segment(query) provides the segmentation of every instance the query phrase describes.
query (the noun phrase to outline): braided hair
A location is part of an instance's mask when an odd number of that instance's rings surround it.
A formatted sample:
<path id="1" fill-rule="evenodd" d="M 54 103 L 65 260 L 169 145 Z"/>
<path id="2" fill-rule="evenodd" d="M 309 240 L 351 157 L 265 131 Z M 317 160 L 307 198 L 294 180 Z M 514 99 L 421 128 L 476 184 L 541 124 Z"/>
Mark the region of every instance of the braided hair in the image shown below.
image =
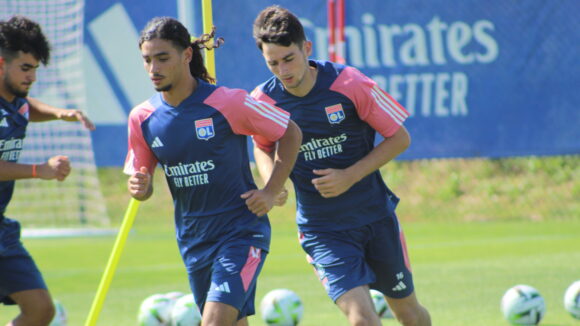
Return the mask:
<path id="1" fill-rule="evenodd" d="M 215 42 L 211 44 L 208 42 L 215 37 L 215 27 L 213 27 L 211 33 L 201 35 L 199 38 L 191 37 L 185 26 L 175 19 L 170 17 L 156 17 L 149 21 L 145 27 L 141 32 L 139 43 L 140 48 L 145 41 L 149 41 L 155 39 L 161 39 L 170 41 L 177 48 L 183 50 L 189 47 L 193 49 L 192 59 L 189 64 L 191 75 L 207 82 L 214 83 L 215 79 L 209 74 L 203 62 L 202 49 L 211 50 L 217 48 L 224 42 L 223 38 L 217 38 Z"/>

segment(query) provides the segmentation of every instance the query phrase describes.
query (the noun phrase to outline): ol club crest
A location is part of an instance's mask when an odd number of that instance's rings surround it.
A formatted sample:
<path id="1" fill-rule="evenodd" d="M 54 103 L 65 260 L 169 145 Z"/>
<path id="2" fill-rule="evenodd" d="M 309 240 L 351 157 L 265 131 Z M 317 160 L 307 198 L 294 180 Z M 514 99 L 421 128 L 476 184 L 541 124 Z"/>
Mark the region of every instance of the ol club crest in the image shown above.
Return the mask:
<path id="1" fill-rule="evenodd" d="M 338 104 L 327 107 L 325 107 L 325 111 L 329 122 L 332 124 L 338 124 L 345 119 L 345 114 L 344 112 L 341 104 Z"/>
<path id="2" fill-rule="evenodd" d="M 203 140 L 208 140 L 213 137 L 215 136 L 214 127 L 212 118 L 208 118 L 206 119 L 196 120 L 195 122 L 196 134 L 198 139 Z"/>

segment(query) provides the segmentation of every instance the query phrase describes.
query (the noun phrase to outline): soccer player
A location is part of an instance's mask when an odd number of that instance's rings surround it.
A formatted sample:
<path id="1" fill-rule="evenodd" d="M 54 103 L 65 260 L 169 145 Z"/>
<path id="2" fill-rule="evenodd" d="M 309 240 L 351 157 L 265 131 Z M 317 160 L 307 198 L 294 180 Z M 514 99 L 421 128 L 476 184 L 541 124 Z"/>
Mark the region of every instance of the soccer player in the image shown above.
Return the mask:
<path id="1" fill-rule="evenodd" d="M 7 304 L 18 304 L 21 312 L 9 325 L 49 325 L 55 312 L 52 300 L 41 274 L 34 261 L 20 241 L 20 225 L 18 221 L 5 217 L 4 214 L 12 196 L 16 180 L 28 178 L 55 179 L 62 182 L 72 170 L 67 156 L 55 156 L 40 164 L 17 164 L 21 152 L 29 120 L 34 122 L 61 119 L 67 121 L 81 121 L 88 129 L 94 129 L 92 122 L 79 110 L 60 109 L 27 97 L 29 89 L 36 79 L 36 71 L 41 61 L 45 66 L 49 59 L 49 45 L 38 24 L 22 16 L 15 16 L 6 21 L 0 21 L 0 302 Z"/>
<path id="2" fill-rule="evenodd" d="M 254 22 L 253 35 L 268 67 L 274 76 L 256 88 L 252 93 L 255 98 L 280 107 L 289 112 L 302 131 L 303 139 L 298 158 L 290 177 L 294 184 L 297 200 L 297 222 L 300 233 L 300 243 L 318 274 L 329 296 L 346 316 L 351 325 L 380 325 L 380 320 L 374 310 L 368 288 L 376 289 L 384 293 L 398 320 L 404 325 L 430 325 L 430 317 L 427 310 L 420 305 L 416 297 L 402 230 L 395 214 L 398 199 L 385 185 L 379 169 L 406 149 L 410 143 L 410 137 L 403 124 L 409 113 L 372 81 L 355 68 L 326 61 L 309 60 L 312 50 L 312 43 L 306 39 L 302 24 L 291 12 L 278 6 L 271 6 L 260 12 Z M 272 168 L 273 159 L 271 142 L 256 135 L 255 157 L 261 175 L 267 179 Z M 385 137 L 382 142 L 374 146 L 375 132 Z"/>
<path id="3" fill-rule="evenodd" d="M 213 33 L 204 35 L 191 43 L 187 29 L 177 20 L 167 17 L 158 17 L 151 20 L 141 32 L 139 44 L 145 68 L 158 93 L 132 110 L 129 119 L 129 149 L 124 172 L 130 175 L 127 186 L 134 199 L 145 200 L 152 195 L 152 175 L 157 164 L 161 166 L 173 197 L 177 242 L 188 273 L 191 288 L 197 304 L 202 310 L 202 325 L 247 325 L 247 316 L 255 313 L 254 302 L 257 276 L 260 272 L 269 249 L 270 227 L 267 215 L 290 172 L 296 159 L 301 140 L 301 132 L 285 111 L 252 98 L 246 91 L 215 86 L 203 63 L 201 48 L 212 49 L 216 44 L 207 44 L 207 40 L 213 38 Z M 271 176 L 261 190 L 256 188 L 250 170 L 246 135 L 259 135 L 276 147 L 276 159 Z"/>

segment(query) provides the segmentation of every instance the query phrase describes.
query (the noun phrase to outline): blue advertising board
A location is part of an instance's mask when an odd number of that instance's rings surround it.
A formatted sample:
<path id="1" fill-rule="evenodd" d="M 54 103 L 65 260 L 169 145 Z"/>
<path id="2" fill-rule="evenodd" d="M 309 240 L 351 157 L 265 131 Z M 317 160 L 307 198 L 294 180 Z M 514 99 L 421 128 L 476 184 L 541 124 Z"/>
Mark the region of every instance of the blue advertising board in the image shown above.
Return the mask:
<path id="1" fill-rule="evenodd" d="M 407 159 L 454 157 L 503 157 L 508 156 L 580 154 L 580 142 L 580 24 L 576 15 L 580 10 L 580 0 L 529 1 L 479 0 L 451 1 L 447 0 L 363 1 L 346 0 L 346 57 L 348 64 L 356 67 L 373 79 L 412 113 L 406 124 L 413 139 L 412 145 L 400 158 Z M 201 1 L 189 0 L 165 1 L 144 0 L 138 1 L 86 0 L 84 68 L 87 90 L 87 111 L 97 125 L 93 140 L 97 162 L 101 166 L 122 165 L 126 151 L 126 122 L 129 109 L 150 97 L 154 91 L 143 68 L 137 43 L 139 32 L 148 20 L 156 16 L 172 16 L 180 19 L 195 36 L 201 34 Z M 273 3 L 263 0 L 243 1 L 213 0 L 213 17 L 218 33 L 226 42 L 215 53 L 218 84 L 250 91 L 270 76 L 262 57 L 252 38 L 252 22 L 260 10 Z M 275 2 L 293 11 L 303 22 L 308 38 L 314 42 L 313 59 L 327 59 L 328 49 L 326 1 L 283 0 Z"/>

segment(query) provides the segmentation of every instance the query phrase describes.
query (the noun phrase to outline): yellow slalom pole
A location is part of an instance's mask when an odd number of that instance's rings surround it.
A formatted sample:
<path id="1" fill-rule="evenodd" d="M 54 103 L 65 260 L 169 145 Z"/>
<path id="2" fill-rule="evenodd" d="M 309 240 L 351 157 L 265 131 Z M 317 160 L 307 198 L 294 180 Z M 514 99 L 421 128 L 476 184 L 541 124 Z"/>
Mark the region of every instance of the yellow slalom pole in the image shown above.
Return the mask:
<path id="1" fill-rule="evenodd" d="M 211 33 L 213 25 L 212 8 L 212 4 L 211 0 L 202 0 L 203 29 L 203 34 Z M 217 80 L 215 68 L 215 59 L 214 50 L 209 50 L 205 49 L 205 66 L 210 76 L 214 77 Z M 213 38 L 209 40 L 210 45 L 214 40 Z"/>
<path id="2" fill-rule="evenodd" d="M 127 209 L 113 248 L 96 294 L 86 321 L 85 326 L 94 326 L 98 318 L 113 277 L 127 238 L 134 221 L 140 202 L 132 197 Z"/>

